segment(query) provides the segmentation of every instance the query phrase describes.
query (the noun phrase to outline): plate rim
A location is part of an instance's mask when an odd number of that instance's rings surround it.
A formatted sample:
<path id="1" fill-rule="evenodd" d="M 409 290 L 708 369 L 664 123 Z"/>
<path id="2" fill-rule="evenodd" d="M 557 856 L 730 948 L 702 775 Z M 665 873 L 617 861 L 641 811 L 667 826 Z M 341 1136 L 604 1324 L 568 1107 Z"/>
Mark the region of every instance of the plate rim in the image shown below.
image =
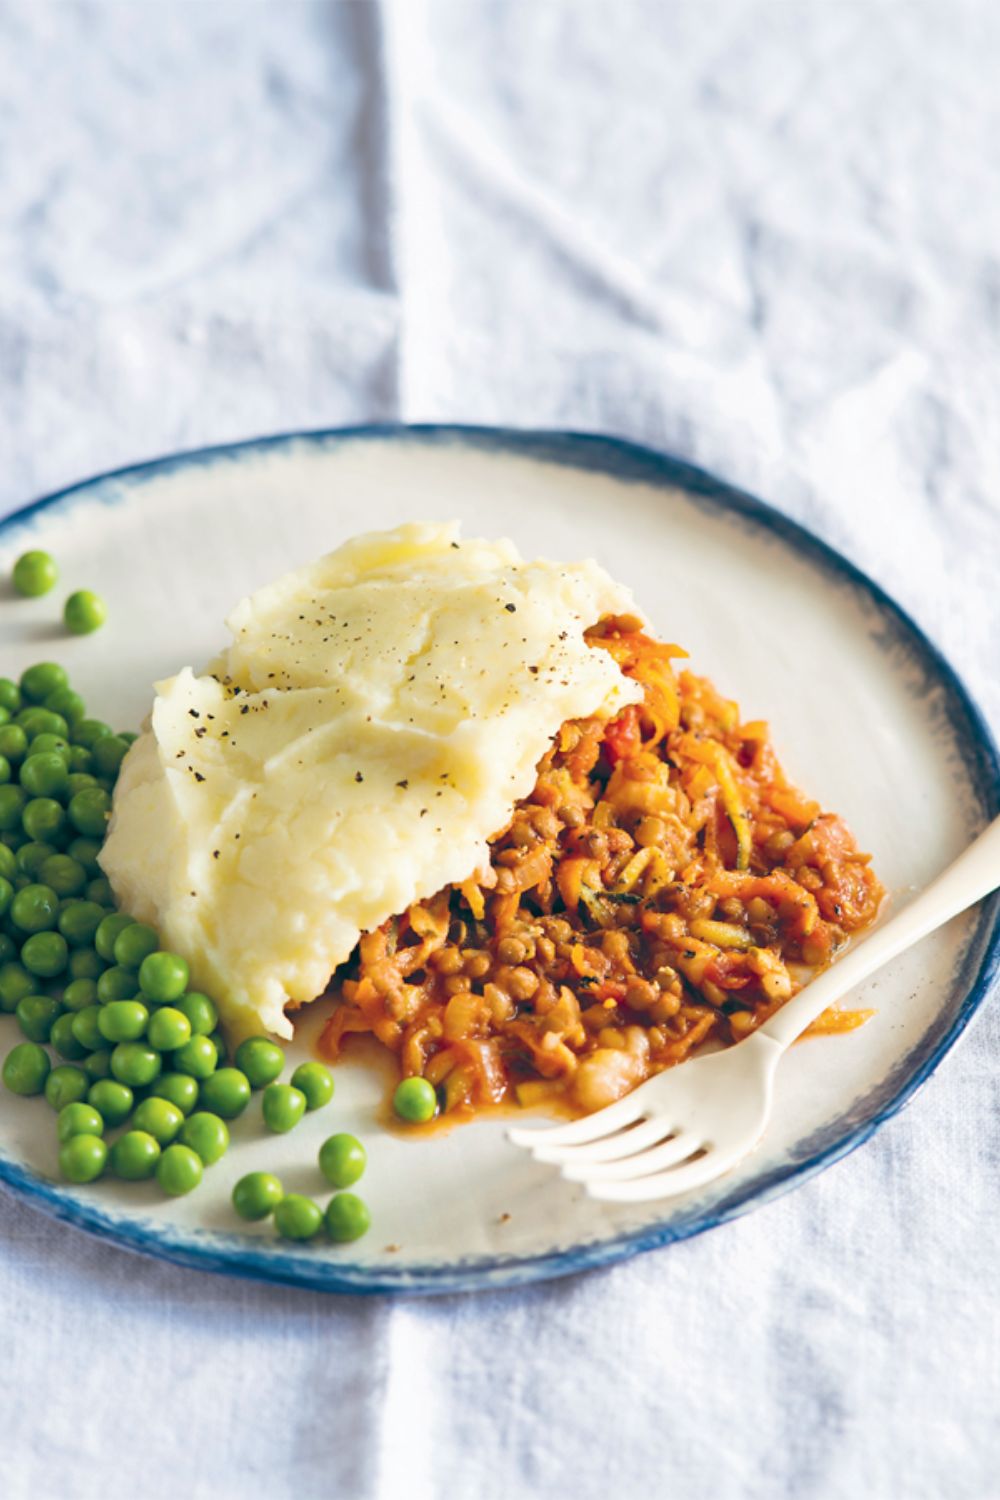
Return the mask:
<path id="1" fill-rule="evenodd" d="M 529 1256 L 482 1255 L 450 1264 L 381 1269 L 294 1254 L 217 1233 L 202 1241 L 108 1213 L 81 1200 L 16 1161 L 0 1156 L 0 1181 L 50 1215 L 123 1248 L 196 1269 L 327 1292 L 410 1295 L 496 1290 L 595 1269 L 700 1234 L 762 1206 L 805 1182 L 860 1147 L 914 1098 L 967 1028 L 1000 974 L 1000 894 L 985 902 L 975 943 L 985 937 L 980 961 L 953 1021 L 919 1064 L 872 1117 L 802 1161 L 777 1169 L 762 1183 L 750 1184 L 712 1209 L 679 1221 L 658 1223 L 596 1243 Z M 281 431 L 230 442 L 198 446 L 110 469 L 44 494 L 0 518 L 0 538 L 56 506 L 121 479 L 144 481 L 182 470 L 298 445 L 332 446 L 351 441 L 421 439 L 427 443 L 461 444 L 609 474 L 621 481 L 670 485 L 727 512 L 748 519 L 859 589 L 892 621 L 962 709 L 962 749 L 972 752 L 970 770 L 976 789 L 993 817 L 1000 811 L 1000 752 L 989 724 L 960 675 L 929 635 L 883 587 L 830 543 L 758 496 L 664 450 L 615 435 L 589 431 L 444 422 L 379 422 Z"/>

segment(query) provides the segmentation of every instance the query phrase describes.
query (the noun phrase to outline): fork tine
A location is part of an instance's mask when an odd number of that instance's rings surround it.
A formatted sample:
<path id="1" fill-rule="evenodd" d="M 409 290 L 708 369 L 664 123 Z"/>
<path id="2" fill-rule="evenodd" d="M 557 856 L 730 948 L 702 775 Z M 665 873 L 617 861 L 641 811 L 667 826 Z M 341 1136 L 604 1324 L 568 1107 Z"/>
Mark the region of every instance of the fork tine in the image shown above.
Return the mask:
<path id="1" fill-rule="evenodd" d="M 680 1132 L 661 1144 L 626 1158 L 591 1164 L 586 1163 L 567 1165 L 562 1173 L 570 1181 L 598 1182 L 624 1181 L 639 1178 L 644 1178 L 684 1161 L 702 1144 L 697 1136 L 689 1132 Z"/>
<path id="2" fill-rule="evenodd" d="M 628 1202 L 652 1201 L 678 1195 L 708 1183 L 728 1170 L 735 1163 L 709 1151 L 704 1157 L 650 1177 L 614 1182 L 588 1182 L 586 1189 L 588 1196 L 605 1201 Z"/>
<path id="3" fill-rule="evenodd" d="M 550 1164 L 576 1166 L 588 1163 L 608 1162 L 635 1154 L 661 1142 L 674 1129 L 666 1118 L 658 1117 L 646 1120 L 634 1127 L 585 1145 L 557 1147 L 538 1146 L 535 1151 L 535 1159 Z"/>
<path id="4" fill-rule="evenodd" d="M 532 1149 L 544 1146 L 582 1145 L 601 1138 L 638 1120 L 642 1114 L 642 1107 L 628 1096 L 618 1102 L 584 1118 L 563 1126 L 530 1129 L 514 1128 L 507 1132 L 508 1137 L 514 1144 Z"/>

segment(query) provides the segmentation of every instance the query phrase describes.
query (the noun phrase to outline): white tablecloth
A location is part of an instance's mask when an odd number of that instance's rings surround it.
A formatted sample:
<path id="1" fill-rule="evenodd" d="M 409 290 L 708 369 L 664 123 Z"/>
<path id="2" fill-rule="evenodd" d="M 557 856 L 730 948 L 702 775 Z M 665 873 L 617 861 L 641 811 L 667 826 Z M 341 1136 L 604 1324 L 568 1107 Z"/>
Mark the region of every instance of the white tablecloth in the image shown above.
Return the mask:
<path id="1" fill-rule="evenodd" d="M 832 540 L 896 594 L 952 657 L 997 725 L 1000 633 L 1000 10 L 991 2 L 788 3 L 777 0 L 400 0 L 400 4 L 2 2 L 0 21 L 0 510 L 97 470 L 179 448 L 282 429 L 393 417 L 600 428 L 665 446 L 761 492 Z M 991 1500 L 1000 1494 L 997 1007 L 990 1004 L 917 1102 L 866 1147 L 790 1197 L 710 1235 L 595 1275 L 504 1295 L 404 1302 L 326 1298 L 179 1271 L 102 1246 L 0 1193 L 0 1490 L 17 1497 L 285 1497 L 632 1500 Z"/>

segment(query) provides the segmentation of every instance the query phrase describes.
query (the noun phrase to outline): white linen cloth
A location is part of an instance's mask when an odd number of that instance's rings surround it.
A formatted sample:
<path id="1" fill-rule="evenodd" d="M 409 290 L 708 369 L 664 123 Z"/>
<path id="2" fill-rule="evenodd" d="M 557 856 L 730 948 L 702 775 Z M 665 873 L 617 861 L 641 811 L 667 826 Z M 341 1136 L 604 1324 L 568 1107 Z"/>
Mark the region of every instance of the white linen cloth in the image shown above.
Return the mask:
<path id="1" fill-rule="evenodd" d="M 89 473 L 176 449 L 282 429 L 397 417 L 597 428 L 665 446 L 763 494 L 831 539 L 893 592 L 943 647 L 999 725 L 1000 401 L 1000 9 L 989 0 L 886 3 L 750 0 L 400 0 L 400 4 L 1 2 L 0 22 L 0 511 Z M 704 1237 L 596 1274 L 501 1295 L 404 1302 L 329 1298 L 181 1271 L 101 1245 L 0 1192 L 0 1488 L 6 1500 L 142 1497 L 544 1500 L 992 1500 L 1000 1494 L 998 1011 L 994 1001 L 913 1106 L 856 1154 L 776 1204 Z"/>

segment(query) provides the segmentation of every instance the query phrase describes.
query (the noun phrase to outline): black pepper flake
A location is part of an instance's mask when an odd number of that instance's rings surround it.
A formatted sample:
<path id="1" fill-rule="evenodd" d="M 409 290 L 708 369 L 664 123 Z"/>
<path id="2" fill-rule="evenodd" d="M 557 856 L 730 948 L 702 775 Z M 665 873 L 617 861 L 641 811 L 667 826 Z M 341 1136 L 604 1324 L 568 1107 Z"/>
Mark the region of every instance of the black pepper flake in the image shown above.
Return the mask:
<path id="1" fill-rule="evenodd" d="M 420 817 L 427 815 L 428 811 L 427 807 L 420 810 Z"/>
<path id="2" fill-rule="evenodd" d="M 220 855 L 220 850 L 216 849 L 212 851 L 212 855 L 213 859 L 219 859 Z"/>
<path id="3" fill-rule="evenodd" d="M 205 776 L 201 773 L 195 770 L 194 775 L 196 781 L 200 783 L 205 781 Z"/>
<path id="4" fill-rule="evenodd" d="M 409 783 L 407 779 L 402 779 L 396 783 L 396 786 L 402 789 L 408 789 Z"/>
<path id="5" fill-rule="evenodd" d="M 197 720 L 200 716 L 199 712 L 192 708 L 188 710 L 189 715 Z"/>
<path id="6" fill-rule="evenodd" d="M 175 758 L 183 758 L 186 754 L 186 750 L 180 749 L 176 754 Z"/>
<path id="7" fill-rule="evenodd" d="M 195 737 L 200 738 L 204 737 L 207 732 L 207 728 L 205 726 L 197 727 L 194 732 Z"/>
<path id="8" fill-rule="evenodd" d="M 506 611 L 512 613 L 516 612 L 516 605 L 512 603 L 508 603 L 504 606 Z"/>
<path id="9" fill-rule="evenodd" d="M 540 668 L 536 665 L 529 665 L 529 672 L 533 674 L 538 674 Z"/>
<path id="10" fill-rule="evenodd" d="M 240 711 L 241 715 L 245 715 L 249 713 L 250 710 L 249 705 L 245 704 L 240 707 Z"/>
<path id="11" fill-rule="evenodd" d="M 360 771 L 356 771 L 354 778 L 356 783 L 362 783 L 364 779 L 363 775 Z"/>

